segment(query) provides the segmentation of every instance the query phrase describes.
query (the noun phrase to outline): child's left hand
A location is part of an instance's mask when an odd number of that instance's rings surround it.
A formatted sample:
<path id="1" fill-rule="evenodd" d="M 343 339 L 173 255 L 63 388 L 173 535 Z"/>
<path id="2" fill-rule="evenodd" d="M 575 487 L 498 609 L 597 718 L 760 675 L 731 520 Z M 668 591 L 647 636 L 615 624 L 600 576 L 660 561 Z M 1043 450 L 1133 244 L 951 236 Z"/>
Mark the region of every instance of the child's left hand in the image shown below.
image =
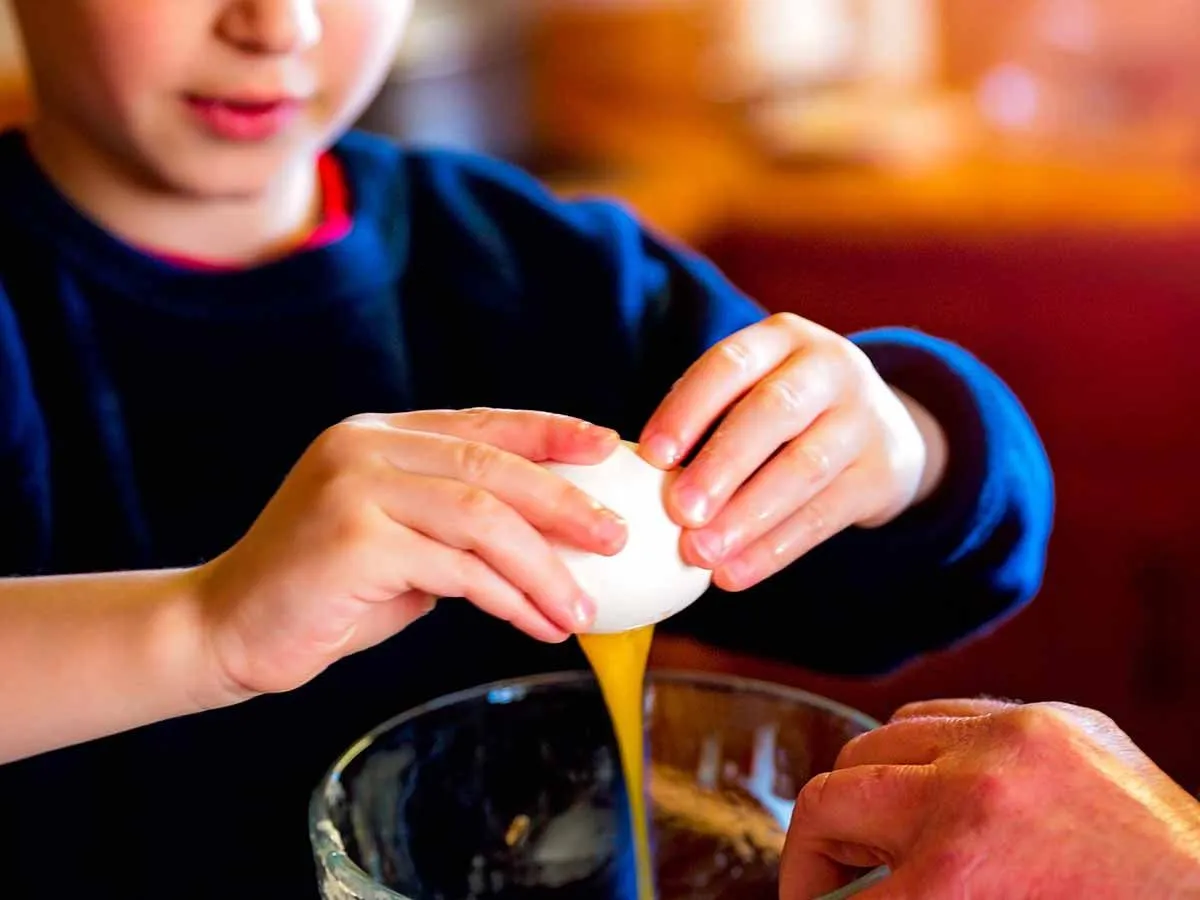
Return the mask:
<path id="1" fill-rule="evenodd" d="M 681 551 L 691 563 L 713 569 L 715 583 L 727 590 L 743 590 L 774 574 L 822 542 L 850 526 L 876 527 L 889 521 L 934 491 L 944 470 L 946 449 L 942 431 L 927 411 L 886 384 L 863 352 L 847 339 L 794 315 L 779 313 L 716 344 L 685 373 L 647 423 L 640 441 L 644 457 L 664 469 L 680 462 L 719 419 L 719 426 L 672 486 L 667 508 L 685 530 Z"/>

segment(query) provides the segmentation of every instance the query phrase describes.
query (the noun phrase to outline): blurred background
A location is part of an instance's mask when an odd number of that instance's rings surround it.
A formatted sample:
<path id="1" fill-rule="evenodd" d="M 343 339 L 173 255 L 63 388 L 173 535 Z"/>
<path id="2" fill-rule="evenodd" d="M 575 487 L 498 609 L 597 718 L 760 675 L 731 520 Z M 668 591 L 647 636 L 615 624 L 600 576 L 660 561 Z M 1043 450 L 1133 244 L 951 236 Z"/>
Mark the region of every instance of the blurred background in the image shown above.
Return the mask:
<path id="1" fill-rule="evenodd" d="M 388 84 L 361 125 L 402 138 L 487 152 L 524 164 L 563 194 L 602 193 L 623 199 L 651 225 L 709 254 L 733 281 L 773 311 L 791 310 L 843 332 L 884 323 L 914 326 L 961 342 L 1001 373 L 1025 403 L 1043 434 L 1058 478 L 1058 518 L 1044 590 L 1030 607 L 986 637 L 880 680 L 839 680 L 686 643 L 659 641 L 655 663 L 731 671 L 805 686 L 885 718 L 899 703 L 923 697 L 985 693 L 1026 700 L 1061 699 L 1104 709 L 1189 791 L 1200 790 L 1200 351 L 1200 0 L 416 0 L 415 19 Z M 0 20 L 0 115 L 9 123 L 28 115 L 18 45 Z"/>

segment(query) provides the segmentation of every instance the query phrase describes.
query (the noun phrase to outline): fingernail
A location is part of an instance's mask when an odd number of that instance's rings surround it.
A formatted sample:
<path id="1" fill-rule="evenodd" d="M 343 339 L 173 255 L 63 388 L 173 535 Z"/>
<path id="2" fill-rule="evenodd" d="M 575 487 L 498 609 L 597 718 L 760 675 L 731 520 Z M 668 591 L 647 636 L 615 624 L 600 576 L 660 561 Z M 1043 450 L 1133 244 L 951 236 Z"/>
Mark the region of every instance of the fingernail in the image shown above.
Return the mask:
<path id="1" fill-rule="evenodd" d="M 740 589 L 749 585 L 754 580 L 753 568 L 746 560 L 738 558 L 725 563 L 721 568 L 726 580 L 736 589 Z"/>
<path id="2" fill-rule="evenodd" d="M 423 617 L 431 613 L 436 608 L 437 602 L 437 597 L 429 597 L 422 605 L 418 611 L 417 618 Z"/>
<path id="3" fill-rule="evenodd" d="M 579 420 L 579 428 L 582 433 L 593 438 L 603 440 L 607 440 L 615 438 L 619 438 L 619 434 L 611 428 L 604 426 L 594 424 L 585 420 Z"/>
<path id="4" fill-rule="evenodd" d="M 599 510 L 600 516 L 595 531 L 597 538 L 607 545 L 616 548 L 625 542 L 627 535 L 627 524 L 623 518 L 613 511 L 602 506 Z"/>
<path id="5" fill-rule="evenodd" d="M 646 454 L 652 461 L 664 466 L 673 466 L 679 461 L 681 454 L 678 445 L 674 440 L 663 434 L 654 434 L 641 443 Z"/>
<path id="6" fill-rule="evenodd" d="M 726 551 L 727 542 L 724 534 L 714 531 L 700 531 L 692 534 L 691 539 L 694 548 L 702 561 L 710 565 L 715 565 L 720 562 Z"/>
<path id="7" fill-rule="evenodd" d="M 596 606 L 593 600 L 586 595 L 580 593 L 572 603 L 571 612 L 572 618 L 578 627 L 588 627 L 594 619 L 596 612 Z"/>
<path id="8" fill-rule="evenodd" d="M 681 513 L 688 522 L 693 525 L 702 525 L 706 522 L 710 503 L 709 497 L 705 491 L 690 485 L 677 489 L 676 500 Z"/>

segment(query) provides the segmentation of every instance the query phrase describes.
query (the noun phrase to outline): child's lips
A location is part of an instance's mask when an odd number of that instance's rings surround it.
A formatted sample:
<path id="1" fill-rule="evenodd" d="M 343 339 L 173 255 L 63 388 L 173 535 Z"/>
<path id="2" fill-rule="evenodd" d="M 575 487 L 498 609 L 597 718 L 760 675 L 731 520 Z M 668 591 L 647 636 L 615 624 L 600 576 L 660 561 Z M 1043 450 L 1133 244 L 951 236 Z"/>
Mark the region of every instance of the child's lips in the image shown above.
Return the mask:
<path id="1" fill-rule="evenodd" d="M 214 97 L 198 95 L 188 95 L 184 98 L 187 106 L 203 127 L 214 136 L 225 140 L 240 141 L 260 141 L 272 138 L 287 128 L 303 108 L 304 101 L 296 98 L 286 97 Z"/>

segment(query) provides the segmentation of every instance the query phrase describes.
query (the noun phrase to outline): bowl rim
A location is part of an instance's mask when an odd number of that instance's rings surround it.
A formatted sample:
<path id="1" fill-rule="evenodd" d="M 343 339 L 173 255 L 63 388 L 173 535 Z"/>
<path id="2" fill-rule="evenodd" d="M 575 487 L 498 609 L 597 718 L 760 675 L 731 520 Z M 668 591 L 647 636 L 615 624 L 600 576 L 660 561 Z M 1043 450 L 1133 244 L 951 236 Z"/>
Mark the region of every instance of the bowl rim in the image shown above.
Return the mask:
<path id="1" fill-rule="evenodd" d="M 308 831 L 318 877 L 322 876 L 321 865 L 327 868 L 341 887 L 350 889 L 366 900 L 413 900 L 374 881 L 345 851 L 333 828 L 326 798 L 329 789 L 339 782 L 345 769 L 383 735 L 420 716 L 501 691 L 520 692 L 511 698 L 491 702 L 508 702 L 522 698 L 527 691 L 548 687 L 598 684 L 591 670 L 564 670 L 495 680 L 441 695 L 399 713 L 369 730 L 347 748 L 326 771 L 311 795 L 308 810 Z M 854 722 L 868 731 L 878 728 L 882 723 L 854 708 L 810 691 L 771 681 L 729 674 L 670 668 L 647 670 L 647 686 L 664 683 L 730 690 L 741 690 L 814 707 Z M 885 869 L 876 869 L 821 900 L 840 900 L 864 889 L 887 873 Z"/>

